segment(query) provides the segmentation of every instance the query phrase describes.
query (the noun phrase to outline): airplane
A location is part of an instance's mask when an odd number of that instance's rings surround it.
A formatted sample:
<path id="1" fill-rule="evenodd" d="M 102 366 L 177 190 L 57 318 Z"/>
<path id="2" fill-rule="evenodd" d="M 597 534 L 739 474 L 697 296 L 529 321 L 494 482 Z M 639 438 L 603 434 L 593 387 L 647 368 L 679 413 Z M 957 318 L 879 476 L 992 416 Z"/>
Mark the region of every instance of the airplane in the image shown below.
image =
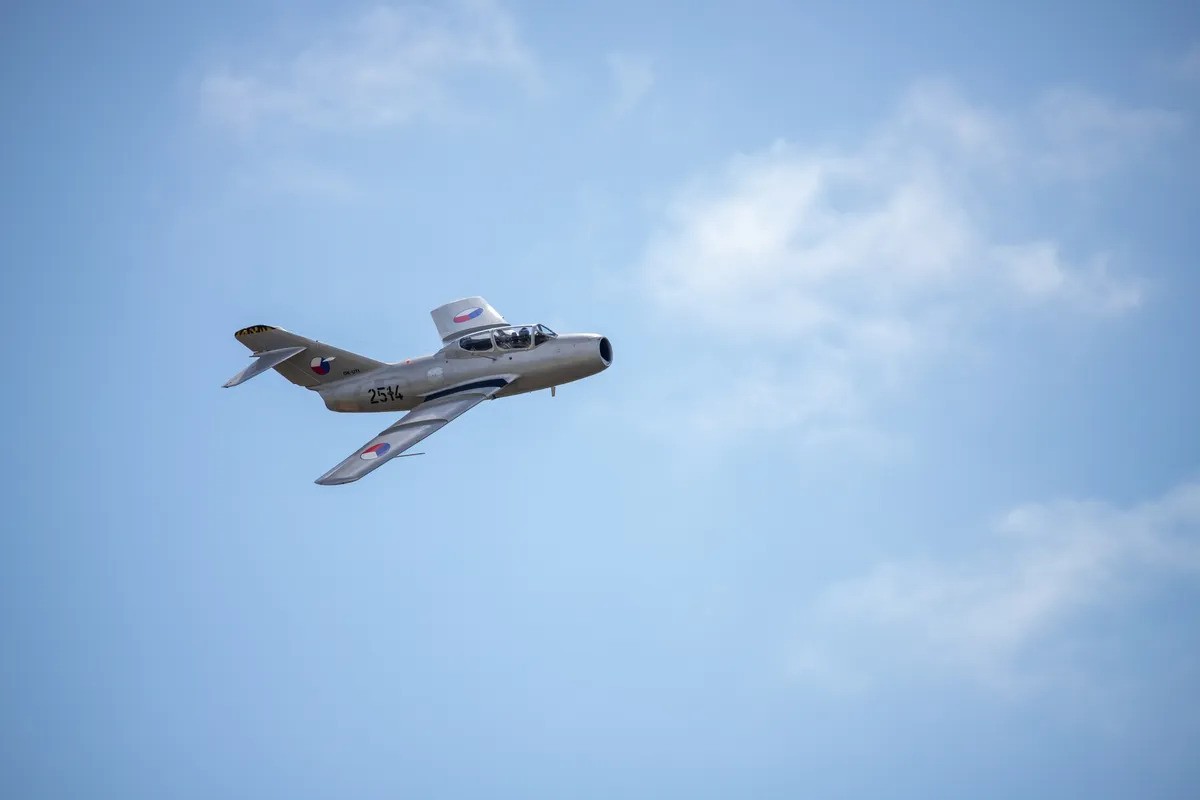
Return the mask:
<path id="1" fill-rule="evenodd" d="M 510 325 L 483 297 L 473 296 L 446 303 L 430 312 L 443 346 L 436 353 L 389 364 L 333 347 L 274 326 L 255 325 L 238 330 L 233 336 L 251 351 L 252 363 L 223 385 L 230 388 L 272 369 L 294 384 L 318 392 L 329 410 L 340 412 L 409 411 L 350 456 L 314 481 L 320 485 L 338 485 L 356 481 L 409 449 L 484 400 L 510 396 L 549 388 L 553 397 L 558 386 L 603 372 L 613 363 L 613 349 L 608 337 L 592 333 L 558 334 L 543 324 Z"/>

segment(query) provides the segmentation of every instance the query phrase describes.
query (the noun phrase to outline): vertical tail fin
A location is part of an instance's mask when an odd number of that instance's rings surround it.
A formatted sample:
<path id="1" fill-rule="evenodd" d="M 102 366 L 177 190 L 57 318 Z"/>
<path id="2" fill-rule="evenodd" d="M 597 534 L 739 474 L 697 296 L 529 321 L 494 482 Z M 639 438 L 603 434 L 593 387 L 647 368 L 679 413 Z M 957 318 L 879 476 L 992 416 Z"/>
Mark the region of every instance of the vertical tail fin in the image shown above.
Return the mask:
<path id="1" fill-rule="evenodd" d="M 381 362 L 324 344 L 273 326 L 255 325 L 236 331 L 235 338 L 249 349 L 258 360 L 232 378 L 225 386 L 234 386 L 272 368 L 292 383 L 309 388 L 316 388 L 343 378 L 372 370 L 385 365 Z"/>
<path id="2" fill-rule="evenodd" d="M 483 329 L 508 325 L 507 321 L 482 297 L 474 296 L 450 302 L 432 310 L 431 316 L 444 343 L 455 337 Z"/>

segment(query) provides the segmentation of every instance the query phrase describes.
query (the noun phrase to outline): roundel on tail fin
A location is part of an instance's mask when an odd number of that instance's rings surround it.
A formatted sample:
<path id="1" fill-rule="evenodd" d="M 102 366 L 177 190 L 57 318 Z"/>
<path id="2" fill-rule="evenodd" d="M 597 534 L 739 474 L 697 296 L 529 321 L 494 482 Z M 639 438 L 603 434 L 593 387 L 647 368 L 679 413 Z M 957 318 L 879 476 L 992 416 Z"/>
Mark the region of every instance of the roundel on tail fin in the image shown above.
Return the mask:
<path id="1" fill-rule="evenodd" d="M 459 313 L 453 318 L 453 322 L 457 324 L 462 324 L 478 317 L 483 313 L 483 309 L 480 307 L 476 307 L 466 309 Z"/>

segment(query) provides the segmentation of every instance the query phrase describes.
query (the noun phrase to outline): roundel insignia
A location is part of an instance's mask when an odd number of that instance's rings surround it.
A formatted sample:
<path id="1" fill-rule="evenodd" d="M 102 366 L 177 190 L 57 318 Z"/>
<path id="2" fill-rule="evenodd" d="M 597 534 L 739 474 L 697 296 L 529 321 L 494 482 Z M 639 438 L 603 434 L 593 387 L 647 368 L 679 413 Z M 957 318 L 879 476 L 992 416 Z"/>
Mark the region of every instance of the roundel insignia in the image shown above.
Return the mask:
<path id="1" fill-rule="evenodd" d="M 387 453 L 391 448 L 390 443 L 382 442 L 366 448 L 360 456 L 361 460 L 374 460 L 381 457 Z"/>
<path id="2" fill-rule="evenodd" d="M 318 375 L 327 375 L 330 371 L 332 358 L 317 357 L 312 359 L 310 363 L 310 367 L 313 372 Z"/>
<path id="3" fill-rule="evenodd" d="M 463 310 L 453 318 L 453 322 L 457 324 L 462 324 L 479 316 L 483 313 L 483 309 L 480 307 L 474 307 Z"/>

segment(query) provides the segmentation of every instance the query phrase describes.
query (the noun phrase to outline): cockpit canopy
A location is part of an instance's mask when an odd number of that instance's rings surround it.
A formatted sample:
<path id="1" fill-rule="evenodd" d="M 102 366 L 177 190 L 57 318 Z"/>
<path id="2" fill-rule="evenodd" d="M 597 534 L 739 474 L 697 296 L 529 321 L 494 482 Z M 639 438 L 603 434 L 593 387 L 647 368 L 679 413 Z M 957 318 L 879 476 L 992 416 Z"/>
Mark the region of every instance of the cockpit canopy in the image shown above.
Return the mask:
<path id="1" fill-rule="evenodd" d="M 506 327 L 485 331 L 464 337 L 458 341 L 460 349 L 473 353 L 489 352 L 493 350 L 517 350 L 530 349 L 557 337 L 557 334 L 544 324 Z"/>

